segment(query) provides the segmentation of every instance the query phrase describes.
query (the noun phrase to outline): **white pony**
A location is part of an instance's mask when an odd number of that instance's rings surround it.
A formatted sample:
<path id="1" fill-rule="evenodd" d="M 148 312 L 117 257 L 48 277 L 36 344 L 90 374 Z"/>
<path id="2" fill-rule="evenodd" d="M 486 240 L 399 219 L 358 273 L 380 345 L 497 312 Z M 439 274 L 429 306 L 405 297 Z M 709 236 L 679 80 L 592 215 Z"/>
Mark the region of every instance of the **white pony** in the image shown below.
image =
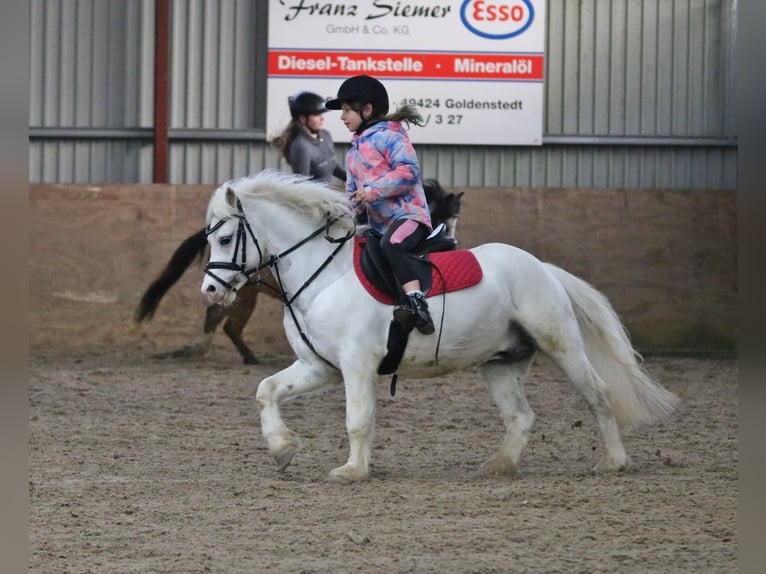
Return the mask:
<path id="1" fill-rule="evenodd" d="M 297 358 L 291 366 L 261 381 L 256 392 L 263 435 L 280 470 L 288 467 L 300 443 L 296 434 L 282 421 L 279 406 L 282 401 L 334 384 L 344 383 L 350 456 L 345 464 L 329 472 L 329 480 L 346 483 L 368 478 L 374 424 L 377 369 L 385 353 L 392 307 L 372 298 L 355 274 L 352 258 L 355 225 L 344 194 L 302 177 L 268 170 L 254 176 L 227 182 L 214 191 L 206 214 L 211 252 L 201 290 L 211 303 L 231 304 L 249 275 L 268 266 L 281 285 L 285 307 L 284 329 Z M 524 380 L 536 351 L 546 354 L 560 367 L 588 403 L 598 423 L 605 445 L 605 454 L 594 470 L 622 470 L 630 464 L 619 431 L 666 416 L 676 407 L 677 397 L 649 379 L 640 367 L 625 330 L 605 296 L 584 281 L 513 246 L 493 242 L 472 249 L 484 273 L 481 281 L 472 287 L 428 299 L 438 332 L 427 337 L 413 330 L 397 373 L 421 379 L 478 366 L 507 427 L 497 453 L 480 467 L 480 474 L 514 474 L 535 417 L 524 395 Z M 530 344 L 532 352 L 517 352 Z"/>

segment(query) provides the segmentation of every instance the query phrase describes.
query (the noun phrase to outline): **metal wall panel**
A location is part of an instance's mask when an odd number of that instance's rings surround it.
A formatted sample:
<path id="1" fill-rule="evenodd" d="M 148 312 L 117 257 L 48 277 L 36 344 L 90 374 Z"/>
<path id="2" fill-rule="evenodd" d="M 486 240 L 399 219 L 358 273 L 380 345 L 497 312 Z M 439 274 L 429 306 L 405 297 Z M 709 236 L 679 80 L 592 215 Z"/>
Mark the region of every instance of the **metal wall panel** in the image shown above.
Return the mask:
<path id="1" fill-rule="evenodd" d="M 422 145 L 418 149 L 424 174 L 450 186 L 533 186 L 736 189 L 737 179 L 735 92 L 736 0 L 551 0 L 548 4 L 544 137 L 543 147 Z M 153 120 L 154 8 L 153 0 L 30 0 L 30 180 L 70 182 L 151 181 L 151 135 L 133 133 L 120 145 L 117 135 L 102 139 L 61 132 L 64 127 L 142 130 L 150 128 Z M 244 0 L 173 0 L 171 14 L 171 143 L 169 172 L 172 183 L 214 183 L 269 167 L 287 167 L 265 140 L 267 2 Z M 338 155 L 342 158 L 348 144 L 338 141 Z M 43 134 L 44 127 L 60 130 Z"/>
<path id="2" fill-rule="evenodd" d="M 235 130 L 252 132 L 252 141 L 243 142 L 216 141 L 178 141 L 170 145 L 170 178 L 173 183 L 216 183 L 278 165 L 278 159 L 264 140 L 262 131 L 265 124 L 265 69 L 266 37 L 265 25 L 267 3 L 248 0 L 174 0 L 172 7 L 171 128 L 178 130 Z"/>
<path id="3" fill-rule="evenodd" d="M 154 1 L 145 0 L 30 0 L 30 126 L 65 130 L 69 128 L 144 128 L 153 126 Z M 36 140 L 31 130 L 29 181 L 78 182 L 151 181 L 151 163 L 147 172 L 141 145 L 134 141 L 54 139 Z"/>
<path id="4" fill-rule="evenodd" d="M 226 129 L 251 129 L 259 126 L 255 114 L 255 89 L 257 77 L 256 54 L 259 41 L 265 43 L 265 38 L 256 38 L 256 17 L 265 12 L 266 2 L 253 2 L 249 0 L 174 0 L 172 5 L 171 128 Z M 265 124 L 265 118 L 260 118 L 260 125 Z"/>
<path id="5" fill-rule="evenodd" d="M 548 15 L 545 134 L 639 136 L 727 137 L 735 135 L 729 116 L 733 111 L 732 93 L 726 89 L 733 71 L 730 51 L 733 35 L 731 14 L 736 4 L 731 0 L 581 0 L 577 2 L 551 2 Z"/>
<path id="6" fill-rule="evenodd" d="M 541 187 L 698 189 L 737 189 L 737 149 L 729 147 L 674 146 L 670 147 L 608 146 L 572 146 L 521 147 L 515 148 L 444 146 L 421 146 L 417 149 L 424 177 L 436 177 L 452 186 L 469 187 Z"/>
<path id="7" fill-rule="evenodd" d="M 30 125 L 53 127 L 151 127 L 152 93 L 153 29 L 152 2 L 125 2 L 118 0 L 31 0 L 30 7 Z"/>

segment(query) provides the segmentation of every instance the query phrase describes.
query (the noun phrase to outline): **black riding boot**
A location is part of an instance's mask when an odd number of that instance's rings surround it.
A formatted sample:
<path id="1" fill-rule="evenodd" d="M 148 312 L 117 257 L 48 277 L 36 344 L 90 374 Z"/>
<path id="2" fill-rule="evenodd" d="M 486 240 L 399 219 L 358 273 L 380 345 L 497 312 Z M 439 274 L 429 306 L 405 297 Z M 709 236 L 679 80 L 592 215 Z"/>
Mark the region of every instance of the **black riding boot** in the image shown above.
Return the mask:
<path id="1" fill-rule="evenodd" d="M 421 293 L 414 293 L 407 296 L 407 303 L 402 305 L 397 305 L 393 310 L 394 319 L 405 327 L 409 331 L 414 326 L 421 333 L 427 335 L 432 334 L 435 330 L 433 322 L 428 309 L 428 305 L 424 295 Z"/>

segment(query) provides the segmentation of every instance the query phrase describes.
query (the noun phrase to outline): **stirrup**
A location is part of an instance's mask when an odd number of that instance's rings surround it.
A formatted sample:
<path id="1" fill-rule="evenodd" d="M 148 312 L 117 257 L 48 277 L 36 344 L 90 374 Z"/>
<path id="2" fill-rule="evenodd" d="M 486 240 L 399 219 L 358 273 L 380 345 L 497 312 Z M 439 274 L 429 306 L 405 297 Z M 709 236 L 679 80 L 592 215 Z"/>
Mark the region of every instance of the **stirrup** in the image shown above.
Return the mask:
<path id="1" fill-rule="evenodd" d="M 418 318 L 417 312 L 408 304 L 401 304 L 394 307 L 393 314 L 394 320 L 398 323 L 408 332 L 412 330 L 416 325 Z"/>
<path id="2" fill-rule="evenodd" d="M 416 329 L 422 334 L 429 335 L 434 333 L 435 329 L 433 322 L 429 314 L 427 317 L 428 318 L 418 315 L 418 319 L 415 325 Z"/>
<path id="3" fill-rule="evenodd" d="M 424 296 L 409 296 L 409 301 L 413 309 L 416 319 L 415 326 L 421 334 L 428 335 L 432 334 L 435 330 L 433 322 L 428 309 L 428 304 Z"/>

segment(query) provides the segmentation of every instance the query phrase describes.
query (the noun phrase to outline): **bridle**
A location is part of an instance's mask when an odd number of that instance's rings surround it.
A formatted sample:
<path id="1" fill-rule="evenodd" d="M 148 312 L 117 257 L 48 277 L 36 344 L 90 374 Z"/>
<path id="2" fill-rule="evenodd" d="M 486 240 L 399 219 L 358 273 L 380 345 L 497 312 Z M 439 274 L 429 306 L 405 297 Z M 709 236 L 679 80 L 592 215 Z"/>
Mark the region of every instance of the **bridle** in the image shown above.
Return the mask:
<path id="1" fill-rule="evenodd" d="M 255 282 L 275 291 L 289 311 L 301 337 L 308 347 L 321 359 L 333 368 L 337 368 L 317 352 L 300 325 L 293 309 L 292 304 L 297 298 L 319 275 L 330 263 L 348 240 L 355 235 L 356 225 L 344 236 L 337 238 L 330 236 L 330 229 L 338 219 L 328 215 L 324 224 L 289 248 L 264 260 L 262 249 L 244 213 L 240 200 L 237 198 L 237 213 L 232 215 L 239 220 L 237 229 L 235 246 L 231 261 L 209 261 L 204 269 L 205 273 L 224 287 L 236 293 L 239 288 L 215 274 L 212 270 L 223 269 L 238 272 L 235 278 L 242 274 L 248 282 L 253 275 L 266 268 L 272 269 L 278 285 L 277 289 L 258 278 Z M 284 288 L 279 271 L 278 261 L 323 233 L 326 241 L 337 245 L 330 255 L 326 258 L 297 291 L 290 298 Z M 248 234 L 259 254 L 259 263 L 255 266 L 247 269 L 247 240 Z M 207 237 L 218 230 L 229 218 L 223 218 L 215 224 L 208 225 L 205 232 Z"/>
<path id="2" fill-rule="evenodd" d="M 244 275 L 246 279 L 262 268 L 263 256 L 259 243 L 253 232 L 251 227 L 245 216 L 239 199 L 237 199 L 237 213 L 232 216 L 239 219 L 234 250 L 231 261 L 209 261 L 204 269 L 205 273 L 227 289 L 235 292 L 239 291 L 234 284 L 228 282 L 210 270 L 221 269 L 237 271 L 239 275 Z M 247 233 L 250 237 L 259 255 L 259 263 L 257 267 L 249 270 L 246 268 L 247 258 Z M 219 229 L 230 218 L 223 218 L 214 225 L 208 225 L 205 231 L 207 237 Z M 239 264 L 237 261 L 239 256 Z"/>

